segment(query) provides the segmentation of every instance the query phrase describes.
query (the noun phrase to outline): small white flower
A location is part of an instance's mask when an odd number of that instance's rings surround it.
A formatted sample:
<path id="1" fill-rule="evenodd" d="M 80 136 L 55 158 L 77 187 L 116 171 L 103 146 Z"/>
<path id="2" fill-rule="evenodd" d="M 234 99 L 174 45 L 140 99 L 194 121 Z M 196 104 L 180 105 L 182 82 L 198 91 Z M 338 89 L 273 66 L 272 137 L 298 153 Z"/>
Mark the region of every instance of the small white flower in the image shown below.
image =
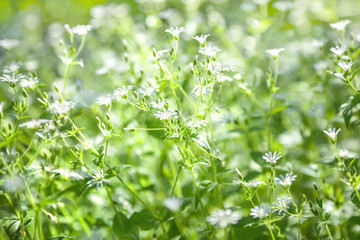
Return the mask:
<path id="1" fill-rule="evenodd" d="M 81 35 L 79 36 L 87 35 L 88 32 L 91 31 L 92 27 L 91 25 L 78 25 L 72 28 L 71 29 L 72 33 L 74 34 Z"/>
<path id="2" fill-rule="evenodd" d="M 215 58 L 217 53 L 221 51 L 221 49 L 219 49 L 215 46 L 210 44 L 202 48 L 200 46 L 199 50 L 199 54 L 200 53 L 204 55 L 208 56 L 212 58 Z"/>
<path id="3" fill-rule="evenodd" d="M 8 82 L 8 83 L 11 87 L 15 87 L 18 81 L 24 78 L 24 75 L 20 74 L 18 74 L 12 73 L 11 75 L 7 74 L 3 74 L 3 75 L 4 76 L 0 77 L 1 81 L 3 81 Z"/>
<path id="4" fill-rule="evenodd" d="M 68 113 L 70 110 L 73 104 L 74 103 L 70 102 L 64 100 L 61 102 L 58 100 L 57 99 L 54 103 L 50 103 L 48 109 L 54 114 L 60 114 L 60 115 L 64 114 L 64 115 Z"/>
<path id="5" fill-rule="evenodd" d="M 207 122 L 204 120 L 196 119 L 195 122 L 192 120 L 187 123 L 186 126 L 189 127 L 193 126 L 193 128 L 198 129 L 199 129 L 203 126 L 205 127 Z"/>
<path id="6" fill-rule="evenodd" d="M 110 108 L 113 96 L 112 98 L 112 95 L 108 94 L 104 96 L 100 96 L 97 100 L 97 104 L 101 106 L 102 105 L 103 105 L 108 108 Z"/>
<path id="7" fill-rule="evenodd" d="M 209 38 L 210 34 L 204 34 L 206 35 L 196 36 L 192 38 L 196 40 L 199 42 L 199 43 L 201 47 L 205 47 L 206 43 L 206 40 L 208 36 Z"/>
<path id="8" fill-rule="evenodd" d="M 345 72 L 349 70 L 354 63 L 355 62 L 351 62 L 347 63 L 343 61 L 341 61 L 338 63 L 338 67 L 339 65 Z"/>
<path id="9" fill-rule="evenodd" d="M 344 31 L 347 25 L 351 23 L 351 21 L 349 20 L 341 20 L 341 21 L 334 23 L 330 24 L 331 28 L 332 28 L 340 32 Z"/>
<path id="10" fill-rule="evenodd" d="M 286 49 L 282 48 L 276 48 L 272 49 L 266 50 L 266 54 L 267 53 L 273 57 L 275 59 L 279 57 L 280 52 L 284 51 Z"/>
<path id="11" fill-rule="evenodd" d="M 155 95 L 158 91 L 159 93 L 159 85 L 154 82 L 149 82 L 151 83 L 146 83 L 143 85 L 138 89 L 138 93 L 148 97 L 152 95 Z"/>
<path id="12" fill-rule="evenodd" d="M 288 198 L 284 197 L 280 198 L 277 198 L 277 203 L 273 203 L 274 206 L 272 207 L 273 211 L 271 212 L 278 212 L 278 216 L 279 215 L 282 213 L 286 213 L 287 211 L 287 210 L 291 207 L 287 205 L 291 202 L 291 198 L 287 197 Z"/>
<path id="13" fill-rule="evenodd" d="M 253 182 L 249 182 L 243 181 L 242 184 L 246 187 L 258 188 L 258 187 L 262 185 L 266 185 L 266 183 L 262 181 Z"/>
<path id="14" fill-rule="evenodd" d="M 183 200 L 178 198 L 172 197 L 173 198 L 169 198 L 165 199 L 164 203 L 167 208 L 174 212 L 178 211 L 182 205 L 183 201 Z"/>
<path id="15" fill-rule="evenodd" d="M 342 56 L 345 52 L 347 48 L 345 47 L 347 46 L 337 46 L 330 48 L 331 53 L 332 52 L 337 56 Z"/>
<path id="16" fill-rule="evenodd" d="M 163 111 L 159 111 L 155 114 L 154 115 L 155 117 L 160 119 L 161 121 L 166 120 L 168 120 L 172 118 L 172 117 L 177 115 L 175 111 L 163 109 Z"/>
<path id="17" fill-rule="evenodd" d="M 5 66 L 3 72 L 6 73 L 13 73 L 17 72 L 20 68 L 21 64 L 21 62 L 17 61 L 19 62 L 13 62 L 11 63 L 7 66 Z"/>
<path id="18" fill-rule="evenodd" d="M 344 149 L 341 149 L 339 152 L 340 158 L 341 156 L 344 160 L 348 159 L 349 155 L 349 154 L 348 150 Z"/>
<path id="19" fill-rule="evenodd" d="M 212 214 L 205 219 L 213 226 L 217 225 L 221 228 L 224 228 L 230 224 L 235 224 L 242 218 L 240 214 L 236 212 L 232 212 L 230 209 L 220 210 L 215 210 L 211 213 Z"/>
<path id="20" fill-rule="evenodd" d="M 190 94 L 196 98 L 200 97 L 201 87 L 200 85 L 196 85 Z M 204 98 L 204 96 L 210 94 L 213 90 L 210 85 L 206 85 L 208 86 L 203 86 L 202 91 L 202 101 Z"/>
<path id="21" fill-rule="evenodd" d="M 282 185 L 286 188 L 289 188 L 292 184 L 292 182 L 296 180 L 297 175 L 293 175 L 293 173 L 286 173 L 284 177 L 284 175 L 280 174 L 280 178 L 275 178 L 275 183 L 278 184 Z"/>
<path id="22" fill-rule="evenodd" d="M 6 49 L 6 50 L 10 50 L 18 46 L 19 46 L 20 42 L 18 40 L 14 39 L 2 39 L 4 40 L 0 40 L 0 46 Z"/>
<path id="23" fill-rule="evenodd" d="M 168 101 L 168 100 L 163 98 L 159 98 L 157 102 L 151 102 L 151 104 L 153 108 L 158 108 L 156 109 L 162 110 L 165 106 Z"/>
<path id="24" fill-rule="evenodd" d="M 19 127 L 27 127 L 29 129 L 37 129 L 43 127 L 44 124 L 48 123 L 52 123 L 52 120 L 42 119 L 34 119 L 29 121 L 28 121 L 19 125 Z"/>
<path id="25" fill-rule="evenodd" d="M 346 78 L 345 78 L 343 73 L 333 73 L 334 76 L 343 80 L 346 81 Z"/>
<path id="26" fill-rule="evenodd" d="M 171 27 L 170 29 L 166 29 L 165 32 L 167 32 L 171 34 L 174 38 L 174 39 L 178 40 L 179 38 L 180 33 L 185 31 L 184 27 L 174 27 L 176 28 Z"/>
<path id="27" fill-rule="evenodd" d="M 29 77 L 28 79 L 24 79 L 20 81 L 20 85 L 23 89 L 25 87 L 32 88 L 39 82 L 37 77 Z"/>
<path id="28" fill-rule="evenodd" d="M 250 215 L 254 218 L 258 218 L 262 219 L 266 218 L 269 214 L 271 210 L 271 208 L 267 205 L 261 204 L 260 206 L 256 206 L 250 210 Z"/>
<path id="29" fill-rule="evenodd" d="M 276 165 L 276 161 L 280 159 L 282 157 L 281 153 L 277 153 L 276 150 L 274 153 L 270 152 L 266 153 L 265 154 L 262 158 L 267 162 L 274 165 L 275 163 Z"/>
<path id="30" fill-rule="evenodd" d="M 328 136 L 334 144 L 335 143 L 336 143 L 338 133 L 342 130 L 341 129 L 340 127 L 337 131 L 336 128 L 331 129 L 330 127 L 328 130 L 328 131 L 323 130 L 324 133 L 328 135 Z"/>
<path id="31" fill-rule="evenodd" d="M 119 88 L 114 91 L 114 96 L 119 96 L 123 98 L 127 98 L 128 96 L 129 89 L 130 90 L 134 87 L 132 86 L 124 86 L 121 88 Z"/>
<path id="32" fill-rule="evenodd" d="M 89 174 L 92 179 L 87 182 L 90 188 L 91 187 L 96 184 L 96 190 L 98 190 L 99 186 L 103 187 L 103 184 L 106 183 L 110 183 L 110 181 L 104 178 L 108 175 L 106 174 L 104 174 L 103 170 L 97 169 L 96 170 L 92 169 L 92 174 Z"/>

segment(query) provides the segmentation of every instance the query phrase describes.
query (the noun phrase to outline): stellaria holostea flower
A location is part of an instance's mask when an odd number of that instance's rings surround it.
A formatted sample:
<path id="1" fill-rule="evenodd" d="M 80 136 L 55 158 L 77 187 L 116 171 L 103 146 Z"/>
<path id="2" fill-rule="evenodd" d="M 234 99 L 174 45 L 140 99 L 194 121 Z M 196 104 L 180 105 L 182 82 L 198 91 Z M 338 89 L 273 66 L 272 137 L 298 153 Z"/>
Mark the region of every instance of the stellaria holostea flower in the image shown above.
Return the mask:
<path id="1" fill-rule="evenodd" d="M 89 180 L 87 183 L 89 186 L 90 187 L 91 187 L 96 184 L 96 190 L 98 190 L 99 186 L 103 187 L 103 184 L 106 183 L 110 183 L 110 181 L 104 178 L 108 175 L 106 174 L 104 174 L 103 170 L 97 169 L 92 169 L 92 174 L 90 174 L 90 177 L 94 179 Z"/>
<path id="2" fill-rule="evenodd" d="M 10 50 L 18 46 L 19 46 L 20 42 L 16 39 L 2 39 L 4 40 L 0 40 L 0 46 L 6 49 L 6 50 Z"/>
<path id="3" fill-rule="evenodd" d="M 278 216 L 279 215 L 282 213 L 286 213 L 287 211 L 287 210 L 291 207 L 287 205 L 291 202 L 291 198 L 287 197 L 283 197 L 281 198 L 277 198 L 277 202 L 275 203 L 273 203 L 273 208 L 272 206 L 273 211 L 271 212 L 278 212 Z"/>
<path id="4" fill-rule="evenodd" d="M 112 97 L 113 99 L 112 95 L 108 94 L 107 95 L 98 97 L 97 102 L 97 104 L 101 106 L 102 105 L 103 105 L 108 108 L 110 108 L 111 107 Z"/>
<path id="5" fill-rule="evenodd" d="M 272 49 L 266 50 L 266 54 L 267 53 L 273 57 L 275 59 L 277 59 L 280 53 L 281 52 L 285 50 L 285 48 L 276 48 Z"/>
<path id="6" fill-rule="evenodd" d="M 206 35 L 196 36 L 192 38 L 196 40 L 199 42 L 199 43 L 201 47 L 205 47 L 206 43 L 206 40 L 208 36 L 209 38 L 210 34 L 204 34 Z"/>
<path id="7" fill-rule="evenodd" d="M 349 20 L 341 20 L 341 21 L 334 23 L 330 24 L 331 28 L 332 28 L 340 32 L 344 31 L 347 25 L 351 23 L 351 21 Z"/>
<path id="8" fill-rule="evenodd" d="M 273 152 L 273 153 L 269 151 L 270 152 L 266 153 L 265 154 L 262 158 L 267 162 L 271 164 L 275 165 L 277 160 L 279 160 L 282 156 L 280 152 L 278 154 L 277 151 Z"/>
<path id="9" fill-rule="evenodd" d="M 212 214 L 205 219 L 213 226 L 217 225 L 221 228 L 225 228 L 227 225 L 231 224 L 235 224 L 241 219 L 241 215 L 239 213 L 235 212 L 233 212 L 229 209 L 222 210 L 220 208 L 219 210 L 215 210 L 211 213 Z"/>
<path id="10" fill-rule="evenodd" d="M 280 174 L 279 178 L 275 178 L 275 183 L 278 184 L 282 185 L 286 188 L 289 188 L 292 184 L 292 182 L 296 180 L 297 175 L 293 175 L 293 173 L 286 173 L 284 177 L 284 175 Z"/>
<path id="11" fill-rule="evenodd" d="M 355 62 L 350 61 L 352 62 L 347 63 L 343 61 L 341 61 L 338 63 L 338 67 L 339 65 L 345 72 L 349 70 L 354 63 Z"/>
<path id="12" fill-rule="evenodd" d="M 165 199 L 164 203 L 167 208 L 174 212 L 178 211 L 180 208 L 183 202 L 183 199 L 178 199 L 180 198 L 171 197 L 173 198 L 169 198 Z"/>
<path id="13" fill-rule="evenodd" d="M 331 53 L 332 52 L 337 56 L 342 56 L 345 52 L 347 48 L 345 47 L 347 46 L 337 46 L 330 48 Z"/>
<path id="14" fill-rule="evenodd" d="M 119 89 L 114 90 L 114 96 L 119 96 L 123 98 L 127 98 L 128 96 L 129 89 L 130 90 L 134 87 L 132 86 L 124 86 L 121 88 L 117 88 Z"/>
<path id="15" fill-rule="evenodd" d="M 20 74 L 18 74 L 12 73 L 11 75 L 7 74 L 3 74 L 3 75 L 4 76 L 0 77 L 1 81 L 3 81 L 8 82 L 8 83 L 11 87 L 15 87 L 18 81 L 24 78 L 24 75 Z"/>
<path id="16" fill-rule="evenodd" d="M 193 126 L 193 128 L 198 129 L 199 129 L 203 126 L 207 126 L 206 125 L 207 122 L 205 120 L 197 119 L 194 121 L 192 120 L 186 123 L 186 126 L 189 127 Z"/>
<path id="17" fill-rule="evenodd" d="M 163 98 L 159 98 L 157 102 L 151 102 L 151 104 L 153 108 L 158 108 L 156 109 L 162 110 L 165 106 L 168 101 L 168 100 Z"/>
<path id="18" fill-rule="evenodd" d="M 171 34 L 174 38 L 174 39 L 178 40 L 179 38 L 180 33 L 185 31 L 185 28 L 183 27 L 174 27 L 176 28 L 171 27 L 170 29 L 166 29 L 165 32 L 167 32 Z"/>
<path id="19" fill-rule="evenodd" d="M 153 115 L 157 118 L 158 118 L 163 121 L 164 120 L 168 120 L 172 118 L 172 117 L 177 115 L 177 113 L 171 110 L 162 109 L 164 110 L 160 111 L 159 111 L 155 114 Z"/>
<path id="20" fill-rule="evenodd" d="M 341 130 L 341 128 L 340 128 L 336 130 L 336 128 L 331 129 L 330 127 L 328 130 L 329 131 L 323 130 L 324 133 L 328 135 L 328 136 L 332 142 L 332 143 L 336 143 L 337 139 L 337 136 L 338 134 Z"/>
<path id="21" fill-rule="evenodd" d="M 91 32 L 92 26 L 90 25 L 78 25 L 72 28 L 71 29 L 72 33 L 82 36 L 87 34 L 90 30 Z"/>
<path id="22" fill-rule="evenodd" d="M 260 206 L 256 206 L 250 210 L 250 215 L 254 218 L 258 218 L 262 219 L 266 218 L 269 214 L 271 210 L 271 208 L 267 205 L 261 204 Z"/>

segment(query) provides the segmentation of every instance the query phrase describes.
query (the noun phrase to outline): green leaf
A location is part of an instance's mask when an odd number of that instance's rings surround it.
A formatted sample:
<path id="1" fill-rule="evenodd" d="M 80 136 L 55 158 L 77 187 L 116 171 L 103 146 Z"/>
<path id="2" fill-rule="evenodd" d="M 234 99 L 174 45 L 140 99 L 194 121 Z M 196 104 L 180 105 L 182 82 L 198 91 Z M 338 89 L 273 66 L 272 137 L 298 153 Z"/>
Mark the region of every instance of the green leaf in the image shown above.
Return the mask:
<path id="1" fill-rule="evenodd" d="M 133 225 L 125 215 L 120 212 L 114 216 L 113 219 L 113 230 L 116 235 L 121 239 L 132 240 L 136 240 L 140 239 L 139 236 L 139 227 L 135 225 Z"/>
<path id="2" fill-rule="evenodd" d="M 192 138 L 193 141 L 200 147 L 204 149 L 208 152 L 210 153 L 210 146 L 206 138 L 200 135 L 199 134 L 196 138 Z"/>
<path id="3" fill-rule="evenodd" d="M 357 197 L 354 191 L 351 195 L 351 200 L 356 207 L 359 208 L 360 208 L 360 201 Z"/>
<path id="4" fill-rule="evenodd" d="M 284 105 L 286 106 L 281 106 L 274 109 L 269 113 L 269 116 L 271 116 L 288 108 L 290 106 Z"/>
<path id="5" fill-rule="evenodd" d="M 136 225 L 140 227 L 143 230 L 148 230 L 156 228 L 158 226 L 159 222 L 158 220 L 154 218 L 150 211 L 146 210 L 143 210 L 139 212 L 135 212 L 130 218 L 130 222 L 132 225 Z"/>
<path id="6" fill-rule="evenodd" d="M 3 223 L 3 227 L 10 240 L 18 240 L 22 239 L 21 236 L 21 223 L 19 219 L 13 220 L 13 219 L 11 220 L 7 220 Z M 23 220 L 23 227 L 25 231 L 32 219 L 33 218 L 26 218 L 24 219 Z"/>

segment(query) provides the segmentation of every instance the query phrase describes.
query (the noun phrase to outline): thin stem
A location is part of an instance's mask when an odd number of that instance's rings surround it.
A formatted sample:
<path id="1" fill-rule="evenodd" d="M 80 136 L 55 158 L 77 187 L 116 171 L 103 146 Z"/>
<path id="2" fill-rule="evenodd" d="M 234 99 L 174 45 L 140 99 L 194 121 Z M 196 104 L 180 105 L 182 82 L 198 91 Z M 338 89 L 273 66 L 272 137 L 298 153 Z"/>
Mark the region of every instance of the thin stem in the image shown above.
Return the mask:
<path id="1" fill-rule="evenodd" d="M 28 169 L 37 156 L 40 152 L 47 142 L 48 141 L 44 141 L 42 145 L 39 147 L 37 151 L 27 165 L 25 169 Z"/>
<path id="2" fill-rule="evenodd" d="M 276 240 L 272 231 L 270 223 L 267 223 L 265 224 L 269 231 L 272 238 L 272 240 Z"/>
<path id="3" fill-rule="evenodd" d="M 160 219 L 160 216 L 153 211 L 140 197 L 132 190 L 116 172 L 105 162 L 105 164 L 111 171 L 114 175 L 125 187 L 136 199 L 140 201 L 143 206 L 148 210 L 150 211 L 150 212 L 155 218 Z"/>
<path id="4" fill-rule="evenodd" d="M 116 208 L 115 204 L 111 197 L 111 195 L 107 186 L 105 184 L 105 190 L 106 188 L 107 195 L 109 199 L 117 217 L 122 228 L 123 230 L 125 227 L 125 226 L 121 217 L 117 209 Z"/>
<path id="5" fill-rule="evenodd" d="M 333 240 L 331 233 L 327 224 L 325 224 L 325 227 L 327 231 L 328 235 L 330 239 L 331 240 Z"/>

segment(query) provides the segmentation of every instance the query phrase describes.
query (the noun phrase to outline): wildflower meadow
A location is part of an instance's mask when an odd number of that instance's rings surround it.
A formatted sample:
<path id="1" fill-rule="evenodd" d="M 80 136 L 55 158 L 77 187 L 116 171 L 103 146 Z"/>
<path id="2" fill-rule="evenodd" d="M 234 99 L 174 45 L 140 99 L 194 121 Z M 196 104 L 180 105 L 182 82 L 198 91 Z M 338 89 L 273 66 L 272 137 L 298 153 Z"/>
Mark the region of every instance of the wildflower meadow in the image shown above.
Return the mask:
<path id="1" fill-rule="evenodd" d="M 353 0 L 39 0 L 0 0 L 0 239 L 8 240 L 115 239 L 190 240 L 221 239 L 245 240 L 280 239 L 360 239 L 360 130 L 360 1 Z"/>

